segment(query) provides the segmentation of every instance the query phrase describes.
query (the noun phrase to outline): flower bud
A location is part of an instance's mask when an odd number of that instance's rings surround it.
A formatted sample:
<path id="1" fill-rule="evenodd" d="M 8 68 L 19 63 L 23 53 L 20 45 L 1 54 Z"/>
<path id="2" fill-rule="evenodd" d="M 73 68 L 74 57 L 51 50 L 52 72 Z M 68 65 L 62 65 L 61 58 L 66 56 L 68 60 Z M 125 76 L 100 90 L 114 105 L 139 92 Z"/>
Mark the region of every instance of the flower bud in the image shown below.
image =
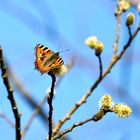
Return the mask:
<path id="1" fill-rule="evenodd" d="M 121 0 L 119 3 L 119 7 L 124 11 L 128 10 L 130 6 L 129 2 L 124 1 L 126 0 Z"/>
<path id="2" fill-rule="evenodd" d="M 130 115 L 132 111 L 130 107 L 125 104 L 117 104 L 113 106 L 112 111 L 115 112 L 118 117 L 122 118 L 130 116 Z"/>
<path id="3" fill-rule="evenodd" d="M 103 43 L 98 41 L 95 46 L 95 53 L 98 57 L 100 55 L 103 50 Z"/>
<path id="4" fill-rule="evenodd" d="M 105 94 L 105 95 L 101 97 L 100 102 L 99 100 L 100 109 L 108 110 L 113 106 L 113 102 L 111 96 L 109 94 Z"/>
<path id="5" fill-rule="evenodd" d="M 88 37 L 85 41 L 85 44 L 91 48 L 92 49 L 94 49 L 97 41 L 97 38 L 94 36 L 90 36 L 92 37 Z"/>
<path id="6" fill-rule="evenodd" d="M 137 7 L 138 11 L 139 15 L 140 13 L 140 2 Z"/>
<path id="7" fill-rule="evenodd" d="M 122 9 L 118 6 L 115 11 L 115 16 L 120 16 L 122 13 Z"/>
<path id="8" fill-rule="evenodd" d="M 128 13 L 126 20 L 126 25 L 129 26 L 130 26 L 134 23 L 135 17 L 133 13 Z"/>

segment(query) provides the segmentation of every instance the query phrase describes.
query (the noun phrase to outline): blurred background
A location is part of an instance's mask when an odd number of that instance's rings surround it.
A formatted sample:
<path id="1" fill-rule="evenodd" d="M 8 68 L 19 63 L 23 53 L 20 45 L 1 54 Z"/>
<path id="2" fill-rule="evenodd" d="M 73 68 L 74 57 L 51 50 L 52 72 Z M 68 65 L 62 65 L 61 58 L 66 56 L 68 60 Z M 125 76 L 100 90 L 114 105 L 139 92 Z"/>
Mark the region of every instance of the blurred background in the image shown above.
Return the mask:
<path id="1" fill-rule="evenodd" d="M 54 109 L 53 116 L 54 123 L 57 123 L 68 111 L 84 94 L 94 82 L 98 76 L 99 72 L 98 65 L 98 60 L 93 51 L 84 44 L 86 38 L 90 36 L 96 36 L 104 45 L 104 50 L 101 56 L 103 61 L 103 70 L 107 67 L 111 58 L 116 27 L 116 21 L 114 14 L 116 4 L 116 0 L 103 0 L 99 1 L 93 0 L 67 0 L 44 0 L 40 1 L 34 0 L 0 0 L 0 44 L 3 50 L 4 56 L 10 72 L 9 74 L 11 83 L 14 89 L 14 94 L 19 110 L 22 115 L 21 120 L 22 129 L 24 128 L 36 106 L 46 95 L 51 83 L 50 77 L 46 74 L 41 76 L 39 72 L 34 69 L 34 63 L 35 59 L 34 50 L 35 45 L 39 43 L 46 45 L 54 52 L 69 49 L 69 51 L 61 54 L 61 56 L 66 64 L 73 62 L 70 70 L 61 80 L 55 91 L 55 96 L 53 102 Z M 112 113 L 108 113 L 103 119 L 98 122 L 90 122 L 81 127 L 76 128 L 72 132 L 67 134 L 66 137 L 71 140 L 137 140 L 140 136 L 140 108 L 140 98 L 139 94 L 140 88 L 139 84 L 140 74 L 140 65 L 139 61 L 140 57 L 139 53 L 140 33 L 135 39 L 121 60 L 115 65 L 111 71 L 95 90 L 88 99 L 87 103 L 83 105 L 72 115 L 71 119 L 64 124 L 61 130 L 70 127 L 74 122 L 78 122 L 89 118 L 99 110 L 99 99 L 106 93 L 110 93 L 115 103 L 127 103 L 132 109 L 132 115 L 125 119 L 121 119 Z M 24 140 L 43 140 L 47 135 L 48 131 L 47 122 L 48 104 L 46 103 L 42 108 L 40 114 L 35 117 L 29 129 L 25 135 Z M 135 6 L 138 1 L 131 1 L 133 5 L 121 18 L 121 30 L 119 46 L 119 52 L 128 39 L 128 32 L 125 23 L 126 14 L 132 11 L 135 15 L 135 23 L 132 27 L 132 31 L 134 31 L 139 21 L 139 16 Z M 1 77 L 0 79 L 0 114 L 5 114 L 8 118 L 14 122 L 14 119 L 9 100 L 7 98 L 7 93 Z M 0 140 L 15 140 L 15 130 L 0 116 Z"/>

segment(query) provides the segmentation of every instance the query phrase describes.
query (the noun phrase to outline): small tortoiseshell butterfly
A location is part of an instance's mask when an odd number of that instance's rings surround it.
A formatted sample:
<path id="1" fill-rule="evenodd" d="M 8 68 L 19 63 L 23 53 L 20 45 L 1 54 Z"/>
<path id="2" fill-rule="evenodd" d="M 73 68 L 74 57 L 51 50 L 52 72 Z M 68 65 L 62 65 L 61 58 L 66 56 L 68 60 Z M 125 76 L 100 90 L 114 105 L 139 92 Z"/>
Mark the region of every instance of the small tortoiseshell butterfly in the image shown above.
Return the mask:
<path id="1" fill-rule="evenodd" d="M 35 48 L 35 52 L 36 58 L 34 63 L 35 65 L 35 69 L 36 69 L 42 74 L 47 73 L 51 70 L 58 68 L 64 64 L 64 62 L 60 56 L 59 57 L 59 52 L 54 53 L 53 51 L 52 51 L 46 46 L 39 44 L 37 44 Z"/>

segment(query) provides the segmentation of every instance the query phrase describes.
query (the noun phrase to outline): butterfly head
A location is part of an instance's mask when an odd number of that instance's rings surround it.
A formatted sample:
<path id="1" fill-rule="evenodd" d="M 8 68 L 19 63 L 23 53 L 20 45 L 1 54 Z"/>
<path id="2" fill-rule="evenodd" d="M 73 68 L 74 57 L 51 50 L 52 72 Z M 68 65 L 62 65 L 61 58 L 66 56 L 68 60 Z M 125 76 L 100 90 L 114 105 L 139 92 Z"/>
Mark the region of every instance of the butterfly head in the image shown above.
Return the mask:
<path id="1" fill-rule="evenodd" d="M 59 56 L 60 52 L 57 52 L 53 54 L 57 55 L 55 56 Z"/>

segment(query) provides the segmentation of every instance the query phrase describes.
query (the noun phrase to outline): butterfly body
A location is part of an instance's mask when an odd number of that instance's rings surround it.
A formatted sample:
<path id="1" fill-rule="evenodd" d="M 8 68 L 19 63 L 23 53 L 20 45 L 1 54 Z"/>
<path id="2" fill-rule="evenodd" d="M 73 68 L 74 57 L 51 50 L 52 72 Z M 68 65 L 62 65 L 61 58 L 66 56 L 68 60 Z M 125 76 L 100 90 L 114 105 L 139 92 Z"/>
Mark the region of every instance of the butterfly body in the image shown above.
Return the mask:
<path id="1" fill-rule="evenodd" d="M 36 68 L 39 72 L 40 71 L 41 74 L 49 72 L 51 70 L 58 68 L 64 64 L 64 63 L 62 59 L 59 55 L 59 52 L 54 53 L 53 51 L 52 51 L 47 47 L 43 45 L 39 44 L 37 44 L 35 48 L 35 53 L 36 57 L 35 64 L 35 70 Z"/>

